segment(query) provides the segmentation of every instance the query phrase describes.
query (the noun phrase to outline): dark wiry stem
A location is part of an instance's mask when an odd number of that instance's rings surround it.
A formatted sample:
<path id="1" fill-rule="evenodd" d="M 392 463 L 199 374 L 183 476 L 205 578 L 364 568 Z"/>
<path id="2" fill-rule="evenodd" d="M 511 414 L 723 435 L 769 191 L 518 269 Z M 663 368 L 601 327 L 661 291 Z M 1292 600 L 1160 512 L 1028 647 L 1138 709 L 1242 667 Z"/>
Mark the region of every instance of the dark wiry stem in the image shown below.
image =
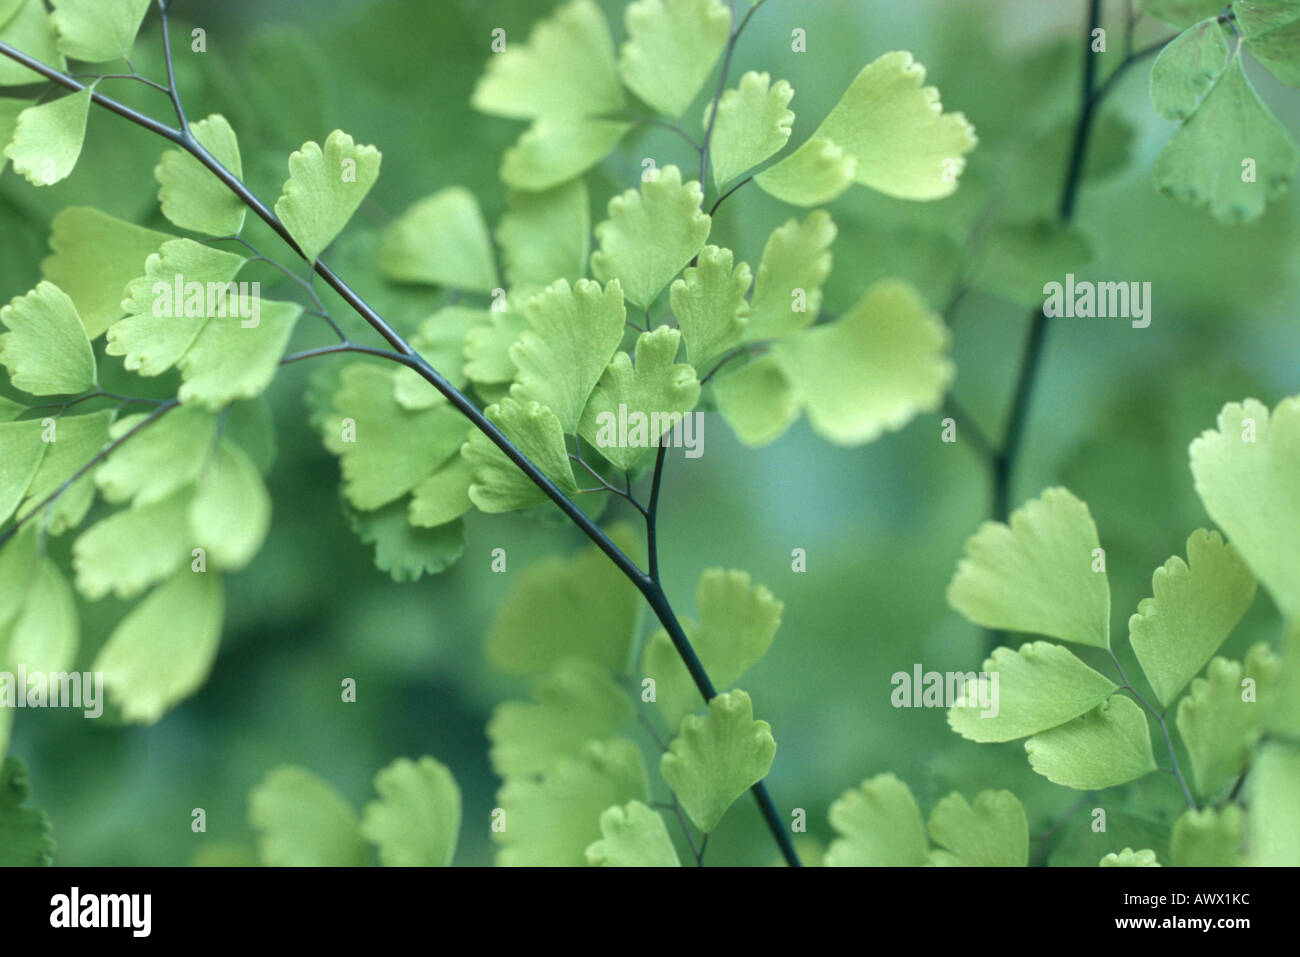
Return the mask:
<path id="1" fill-rule="evenodd" d="M 319 258 L 311 268 L 395 350 L 395 354 L 375 350 L 375 354 L 406 364 L 432 385 L 481 432 L 589 538 L 640 591 L 671 638 L 706 702 L 717 695 L 658 580 L 645 573 L 567 496 L 466 397 L 424 359 L 386 320 Z M 171 86 L 182 128 L 174 129 L 92 90 L 91 101 L 170 141 L 191 154 L 279 236 L 300 257 L 308 259 L 287 228 L 261 200 L 189 133 L 173 77 Z M 787 862 L 797 867 L 798 857 L 762 781 L 752 787 L 765 819 Z M 78 93 L 86 88 L 78 81 L 0 40 L 0 53 L 67 89 Z M 152 414 L 150 420 L 175 405 L 174 401 Z M 741 24 L 741 29 L 763 0 L 759 0 Z M 166 14 L 167 0 L 159 0 L 161 14 Z M 739 33 L 739 28 L 729 42 L 729 53 Z M 344 350 L 336 346 L 325 348 L 335 352 Z"/>
<path id="2" fill-rule="evenodd" d="M 161 404 L 121 436 L 106 446 L 88 462 L 50 494 L 11 526 L 4 534 L 0 535 L 0 547 L 17 534 L 21 527 L 64 493 L 77 481 L 114 451 L 133 437 L 179 404 L 177 400 L 172 399 Z"/>
<path id="3" fill-rule="evenodd" d="M 741 34 L 754 14 L 766 0 L 757 0 L 729 36 L 715 93 L 709 115 L 709 119 L 700 150 L 700 185 L 702 194 L 706 193 L 707 176 L 711 142 L 716 121 L 719 103 L 725 89 L 735 49 Z M 731 13 L 733 24 L 735 21 L 735 4 L 733 0 Z"/>

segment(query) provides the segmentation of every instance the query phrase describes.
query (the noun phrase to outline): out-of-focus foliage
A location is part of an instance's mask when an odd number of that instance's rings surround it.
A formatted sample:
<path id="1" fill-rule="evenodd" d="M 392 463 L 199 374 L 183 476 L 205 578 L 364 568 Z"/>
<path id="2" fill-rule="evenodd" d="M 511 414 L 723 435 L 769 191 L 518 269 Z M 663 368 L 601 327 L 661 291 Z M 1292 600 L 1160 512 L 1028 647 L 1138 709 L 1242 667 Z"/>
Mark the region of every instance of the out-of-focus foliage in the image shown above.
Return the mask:
<path id="1" fill-rule="evenodd" d="M 876 57 L 911 49 L 943 96 L 943 116 L 960 110 L 980 133 L 954 194 L 925 206 L 847 185 L 873 168 L 827 129 L 815 160 L 829 166 L 834 224 L 812 247 L 805 286 L 843 324 L 875 280 L 902 277 L 937 311 L 968 278 L 973 288 L 947 317 L 958 396 L 985 430 L 998 434 L 1022 346 L 1024 293 L 1064 274 L 1152 283 L 1152 325 L 1063 318 L 1052 326 L 1013 501 L 1061 483 L 1087 504 L 1109 564 L 1109 605 L 1078 593 L 1066 627 L 1087 636 L 1068 667 L 1078 683 L 1108 664 L 1100 647 L 1152 593 L 1149 577 L 1202 525 L 1221 528 L 1271 594 L 1254 602 L 1218 652 L 1230 667 L 1264 668 L 1245 652 L 1261 640 L 1279 647 L 1279 609 L 1295 616 L 1287 548 L 1215 495 L 1216 482 L 1272 482 L 1271 472 L 1216 457 L 1213 435 L 1201 440 L 1195 477 L 1186 450 L 1229 402 L 1255 395 L 1269 410 L 1297 390 L 1300 193 L 1278 192 L 1246 230 L 1157 193 L 1158 180 L 1216 201 L 1217 186 L 1156 161 L 1173 137 L 1195 138 L 1196 115 L 1245 81 L 1286 130 L 1300 127 L 1296 97 L 1245 51 L 1191 112 L 1187 91 L 1166 111 L 1191 117 L 1180 128 L 1155 113 L 1142 64 L 1119 81 L 1099 119 L 1070 242 L 1052 243 L 1049 263 L 1009 274 L 997 243 L 1015 251 L 1056 208 L 1077 102 L 1083 4 L 766 3 L 755 15 L 731 67 L 789 82 L 797 148 Z M 224 636 L 203 689 L 150 728 L 126 725 L 158 705 L 145 698 L 89 723 L 74 711 L 23 715 L 8 749 L 31 765 L 32 799 L 53 820 L 62 864 L 180 864 L 230 853 L 294 860 L 293 832 L 276 832 L 286 791 L 309 790 L 340 836 L 330 846 L 350 862 L 407 851 L 423 863 L 491 861 L 490 814 L 500 801 L 484 729 L 500 701 L 527 697 L 528 686 L 489 667 L 485 650 L 496 613 L 538 563 L 578 550 L 577 533 L 552 523 L 475 514 L 465 555 L 439 577 L 401 586 L 375 570 L 373 548 L 357 541 L 339 499 L 339 472 L 302 397 L 311 372 L 290 366 L 264 398 L 279 428 L 230 425 L 235 453 L 257 461 L 275 504 L 266 545 L 247 568 L 226 577 Z M 716 402 L 747 448 L 711 417 L 706 456 L 671 460 L 660 536 L 665 588 L 688 608 L 702 567 L 744 568 L 780 596 L 782 637 L 744 679 L 780 745 L 768 781 L 782 806 L 808 808 L 808 826 L 843 863 L 1023 864 L 1038 849 L 1020 849 L 1075 800 L 1033 772 L 1021 742 L 976 745 L 951 733 L 942 709 L 893 707 L 890 675 L 903 670 L 979 670 L 986 638 L 943 602 L 962 544 L 987 515 L 987 477 L 966 442 L 941 443 L 932 335 L 920 333 L 888 371 L 918 380 L 916 406 L 933 410 L 867 448 L 832 447 L 817 435 L 888 428 L 889 410 L 851 422 L 816 400 L 816 381 L 785 395 L 794 361 L 760 360 L 717 382 Z M 341 127 L 384 152 L 383 174 L 366 196 L 327 258 L 395 328 L 413 336 L 448 294 L 382 274 L 403 210 L 451 186 L 469 189 L 490 224 L 510 208 L 519 234 L 538 216 L 579 223 L 572 242 L 539 267 L 506 252 L 505 269 L 517 286 L 584 274 L 589 228 L 654 159 L 666 191 L 674 165 L 691 181 L 694 152 L 668 129 L 550 114 L 572 90 L 537 89 L 532 131 L 470 109 L 497 28 L 520 45 L 549 6 L 520 0 L 280 2 L 177 12 L 179 33 L 207 29 L 207 52 L 177 59 L 191 116 L 228 118 L 249 185 L 272 200 L 285 184 L 287 155 Z M 0 301 L 26 294 L 42 275 L 59 283 L 91 337 L 113 320 L 61 278 L 89 267 L 76 230 L 54 227 L 60 210 L 86 205 L 159 232 L 218 223 L 215 209 L 163 217 L 152 171 L 163 144 L 100 110 L 91 110 L 76 170 L 40 191 L 10 169 L 0 173 Z M 1158 775 L 1096 797 L 1111 825 L 1101 836 L 1071 817 L 1046 856 L 1053 863 L 1219 861 L 1256 822 L 1181 816 L 1173 784 Z M 561 779 L 511 793 L 507 809 L 586 795 L 608 811 L 581 838 L 587 860 L 674 860 L 646 815 L 643 769 L 659 759 L 649 742 L 640 757 L 613 743 L 571 758 Z M 788 205 L 749 185 L 674 253 L 674 271 L 710 242 L 763 277 L 764 245 L 793 215 Z M 104 657 L 129 687 L 131 606 L 112 598 L 79 605 L 79 668 Z M 588 214 L 521 207 L 500 184 L 496 159 L 519 141 L 511 169 L 531 186 L 590 162 Z M 618 74 L 631 81 L 654 37 L 653 4 L 642 0 L 647 22 L 640 42 L 597 63 L 580 93 L 623 116 Z M 752 804 L 739 801 L 711 842 L 711 858 L 768 864 L 770 848 Z M 1110 690 L 1090 677 L 1066 715 L 1018 724 L 1016 737 L 1037 734 L 1040 767 L 1051 758 L 1051 728 L 1081 713 L 1128 738 L 1129 718 L 1095 709 Z M 1294 754 L 1273 747 L 1260 754 L 1250 800 L 1285 819 L 1297 777 Z M 634 277 L 637 296 L 662 289 L 661 264 L 619 251 L 624 224 L 614 215 L 591 269 Z M 1254 728 L 1226 741 L 1187 741 L 1200 789 L 1228 784 Z M 1178 713 L 1179 727 L 1237 727 L 1208 719 L 1221 667 L 1213 661 Z M 398 484 L 374 492 L 409 530 L 421 486 L 356 468 L 358 477 Z M 747 321 L 700 331 L 701 357 L 769 324 L 756 291 Z M 464 822 L 458 844 L 421 828 L 422 845 L 404 842 L 400 808 Z M 745 376 L 779 398 L 744 429 L 727 410 Z M 561 728 L 566 693 L 599 697 L 598 681 L 578 678 L 534 697 Z M 314 253 L 335 234 L 333 219 L 291 214 L 295 236 Z M 464 376 L 500 386 L 515 373 L 483 337 L 482 358 Z M 150 368 L 162 398 L 191 376 L 182 351 Z M 585 124 L 589 154 L 555 156 L 552 124 Z M 164 116 L 167 98 L 118 80 L 111 94 Z M 147 24 L 134 60 L 143 73 L 161 75 L 156 26 Z M 737 138 L 757 157 L 779 136 L 780 110 L 771 102 L 771 123 Z M 360 514 L 397 567 L 410 567 L 377 511 Z M 492 266 L 468 243 L 466 287 L 486 287 Z M 292 287 L 263 263 L 240 273 L 288 297 Z M 143 465 L 140 477 L 120 476 L 119 502 L 160 479 Z M 22 817 L 35 858 L 49 852 L 43 821 Z M 527 326 L 521 311 L 492 315 L 486 330 L 514 322 L 505 345 Z M 66 124 L 34 124 L 26 134 L 78 139 Z M 323 298 L 351 334 L 362 328 L 332 294 Z M 626 719 L 615 707 L 591 736 L 613 736 Z M 908 180 L 897 192 L 944 192 L 944 182 Z M 261 248 L 277 240 L 251 217 L 246 235 Z M 102 388 L 120 386 L 116 360 L 99 364 Z M 526 860 L 543 848 L 505 843 L 501 855 Z M 182 188 L 184 169 L 160 173 L 166 193 Z M 398 761 L 405 754 L 436 754 L 446 767 Z M 31 813 L 0 798 L 0 823 Z M 551 47 L 592 39 L 581 23 Z M 504 60 L 491 74 L 519 101 Z M 565 372 L 597 390 L 602 370 Z M 1145 655 L 1113 642 L 1131 672 Z M 623 3 L 597 5 L 621 31 Z M 478 235 L 473 215 L 451 211 L 470 239 Z M 207 833 L 191 831 L 191 809 L 206 809 Z M 51 551 L 66 568 L 72 543 L 56 540 Z M 1170 33 L 1147 18 L 1142 42 Z M 1115 30 L 1102 70 L 1122 56 Z M 119 333 L 120 354 L 149 361 Z M 823 246 L 833 249 L 835 272 L 820 268 Z M 492 571 L 496 548 L 509 556 L 504 574 Z M 806 33 L 806 53 L 792 50 L 792 30 Z M 430 532 L 461 520 L 436 514 Z M 464 547 L 457 526 L 444 551 Z M 1196 9 L 1179 27 L 1218 12 Z M 677 860 L 691 855 L 674 831 Z"/>

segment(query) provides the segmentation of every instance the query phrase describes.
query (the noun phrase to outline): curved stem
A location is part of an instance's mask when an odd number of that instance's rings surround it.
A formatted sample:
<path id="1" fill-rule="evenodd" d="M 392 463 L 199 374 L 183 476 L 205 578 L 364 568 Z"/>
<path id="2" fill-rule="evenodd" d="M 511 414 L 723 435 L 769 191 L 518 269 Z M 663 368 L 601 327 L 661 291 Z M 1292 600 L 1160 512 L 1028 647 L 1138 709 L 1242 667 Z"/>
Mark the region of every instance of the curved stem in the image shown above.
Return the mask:
<path id="1" fill-rule="evenodd" d="M 468 398 L 453 386 L 407 343 L 404 338 L 321 259 L 311 264 L 314 271 L 396 351 L 395 359 L 413 369 L 432 385 L 477 428 L 482 432 L 615 563 L 624 574 L 639 585 L 648 578 L 613 541 L 488 419 Z M 287 228 L 269 208 L 192 136 L 158 122 L 101 94 L 91 93 L 93 102 L 159 135 L 189 152 L 261 219 L 300 257 L 307 259 Z M 80 82 L 1 41 L 0 52 L 63 87 L 78 92 L 86 88 Z"/>
<path id="2" fill-rule="evenodd" d="M 723 202 L 733 194 L 753 180 L 754 176 L 749 175 L 735 184 L 718 198 L 709 211 L 710 218 L 715 215 Z"/>
<path id="3" fill-rule="evenodd" d="M 311 263 L 313 270 L 395 350 L 395 354 L 374 349 L 373 354 L 405 364 L 432 385 L 544 493 L 611 561 L 639 589 L 670 636 L 706 702 L 717 694 L 657 579 L 643 572 L 618 546 L 465 396 L 410 346 L 394 328 L 322 260 Z M 170 83 L 182 128 L 175 130 L 93 90 L 91 101 L 166 139 L 190 153 L 275 232 L 300 257 L 308 259 L 287 228 L 261 200 L 189 133 L 173 77 Z M 796 867 L 800 862 L 765 786 L 760 780 L 752 789 L 773 835 L 787 862 Z M 0 40 L 0 53 L 67 89 L 80 93 L 85 85 Z M 160 408 L 100 455 L 104 455 L 177 403 L 173 402 Z M 345 343 L 308 352 L 313 355 L 368 348 Z M 727 64 L 740 32 L 763 0 L 758 1 L 729 40 Z M 166 0 L 158 0 L 166 38 Z M 657 511 L 657 482 L 651 509 Z M 728 69 L 724 66 L 718 98 Z M 309 355 L 305 353 L 289 359 L 296 361 Z M 93 460 L 74 479 L 93 466 Z"/>
<path id="4" fill-rule="evenodd" d="M 1155 710 L 1140 693 L 1134 689 L 1117 657 L 1111 649 L 1107 648 L 1107 652 L 1120 675 L 1122 681 L 1121 690 L 1126 690 L 1156 719 L 1164 737 L 1172 766 L 1170 771 L 1177 779 L 1188 807 L 1195 810 L 1196 805 L 1179 764 L 1172 739 L 1168 729 L 1164 714 Z"/>
<path id="5" fill-rule="evenodd" d="M 646 585 L 641 590 L 647 601 L 655 612 L 691 676 L 694 683 L 706 702 L 717 696 L 717 692 L 707 672 L 684 631 L 661 585 L 657 543 L 657 524 L 663 472 L 668 445 L 665 435 L 661 440 L 653 476 L 650 499 L 646 511 L 648 554 L 650 572 Z M 791 866 L 800 866 L 798 854 L 763 780 L 750 787 L 761 813 L 787 864 Z"/>
<path id="6" fill-rule="evenodd" d="M 755 13 L 767 0 L 757 0 L 729 36 L 717 85 L 709 114 L 709 119 L 700 150 L 700 184 L 702 196 L 707 192 L 707 175 L 711 141 L 716 121 L 719 103 L 724 92 L 736 46 L 741 34 Z M 735 0 L 731 2 L 731 14 L 733 25 L 736 19 Z"/>
<path id="7" fill-rule="evenodd" d="M 1089 0 L 1089 23 L 1084 52 L 1085 59 L 1079 112 L 1073 136 L 1066 175 L 1058 203 L 1058 218 L 1062 224 L 1068 224 L 1074 217 L 1096 110 L 1121 76 L 1137 62 L 1164 47 L 1172 37 L 1127 55 L 1117 68 L 1099 85 L 1096 81 L 1097 57 L 1091 50 L 1091 34 L 1100 24 L 1101 0 Z M 1041 307 L 1033 311 L 1013 394 L 1006 433 L 1000 449 L 993 459 L 993 483 L 992 504 L 994 520 L 1005 521 L 1009 513 L 1011 484 L 1022 446 L 1029 407 L 1042 362 L 1047 338 L 1047 319 Z"/>
<path id="8" fill-rule="evenodd" d="M 171 44 L 168 14 L 170 5 L 168 0 L 156 0 L 160 18 L 167 80 L 167 92 L 171 99 L 182 132 L 187 139 L 191 137 L 188 121 L 182 104 L 176 79 Z"/>

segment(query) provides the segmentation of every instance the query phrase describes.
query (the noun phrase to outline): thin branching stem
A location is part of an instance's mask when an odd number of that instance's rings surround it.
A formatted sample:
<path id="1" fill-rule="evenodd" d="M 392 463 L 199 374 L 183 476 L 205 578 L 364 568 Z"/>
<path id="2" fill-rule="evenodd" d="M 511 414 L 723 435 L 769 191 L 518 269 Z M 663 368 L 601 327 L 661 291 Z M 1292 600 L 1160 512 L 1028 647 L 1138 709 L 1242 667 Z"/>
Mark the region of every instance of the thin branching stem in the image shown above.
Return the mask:
<path id="1" fill-rule="evenodd" d="M 717 85 L 709 114 L 709 119 L 700 150 L 700 175 L 699 179 L 702 195 L 706 192 L 707 176 L 711 142 L 717 117 L 719 103 L 726 88 L 730 67 L 738 41 L 749 21 L 766 0 L 758 0 L 734 28 L 729 36 Z M 733 25 L 736 20 L 735 2 L 732 0 L 731 14 Z"/>
<path id="2" fill-rule="evenodd" d="M 73 398 L 61 403 L 49 403 L 25 407 L 24 413 L 40 411 L 56 410 L 58 414 L 85 402 L 97 399 L 107 399 L 114 400 L 123 405 L 137 404 L 146 405 L 161 405 L 165 401 L 151 398 L 126 396 L 101 390 L 97 390 Z"/>
<path id="3" fill-rule="evenodd" d="M 1156 719 L 1165 741 L 1172 765 L 1170 771 L 1177 779 L 1188 807 L 1196 810 L 1196 805 L 1181 769 L 1169 731 L 1164 713 L 1158 711 L 1133 687 L 1117 657 L 1111 649 L 1107 648 L 1107 652 L 1120 675 L 1122 681 L 1121 690 L 1126 690 Z"/>
<path id="4" fill-rule="evenodd" d="M 692 137 L 678 124 L 641 116 L 636 116 L 633 121 L 639 126 L 659 128 L 676 134 L 691 146 L 697 153 L 702 152 L 702 145 Z"/>
<path id="5" fill-rule="evenodd" d="M 993 457 L 993 518 L 1005 522 L 1009 513 L 1011 484 L 1022 448 L 1029 408 L 1044 356 L 1048 330 L 1047 317 L 1039 306 L 1030 315 L 1030 325 L 1017 375 L 1005 434 L 998 453 Z M 1062 224 L 1068 224 L 1074 217 L 1096 111 L 1118 80 L 1135 63 L 1162 48 L 1168 39 L 1153 44 L 1127 56 L 1101 85 L 1096 82 L 1097 57 L 1091 50 L 1092 31 L 1100 24 L 1101 0 L 1089 0 L 1089 24 L 1085 43 L 1084 73 L 1080 97 L 1080 108 L 1072 140 L 1069 162 L 1058 205 L 1058 217 Z"/>
<path id="6" fill-rule="evenodd" d="M 710 217 L 714 216 L 724 201 L 744 186 L 753 180 L 755 176 L 751 175 L 739 181 L 719 197 L 709 211 Z"/>
<path id="7" fill-rule="evenodd" d="M 631 494 L 612 485 L 602 476 L 579 454 L 568 453 L 569 459 L 581 465 L 586 472 L 599 483 L 599 488 L 584 491 L 601 491 L 610 493 L 625 499 L 644 516 L 646 510 Z"/>
<path id="8" fill-rule="evenodd" d="M 142 76 L 137 73 L 131 73 L 108 73 L 104 74 L 88 73 L 70 73 L 69 75 L 77 79 L 100 80 L 130 80 L 142 83 L 149 87 L 165 94 L 169 93 L 168 87 Z"/>
<path id="9" fill-rule="evenodd" d="M 171 99 L 182 133 L 187 140 L 192 138 L 187 117 L 184 110 L 175 74 L 168 17 L 170 4 L 165 0 L 157 0 L 160 19 L 167 79 L 167 91 Z"/>
<path id="10" fill-rule="evenodd" d="M 658 549 L 658 521 L 664 468 L 668 446 L 668 436 L 661 436 L 652 481 L 650 498 L 645 513 L 646 517 L 650 588 L 643 591 L 651 607 L 655 611 L 697 687 L 707 702 L 711 701 L 718 693 L 671 607 L 661 584 Z M 800 866 L 797 852 L 764 782 L 760 780 L 751 789 L 769 830 L 777 842 L 785 861 L 792 866 Z"/>
<path id="11" fill-rule="evenodd" d="M 716 691 L 692 647 L 660 583 L 645 572 L 529 458 L 513 444 L 507 436 L 423 357 L 373 308 L 320 258 L 311 263 L 313 271 L 393 348 L 393 353 L 375 349 L 369 353 L 406 365 L 432 385 L 483 434 L 614 563 L 621 573 L 637 587 L 671 638 L 706 702 L 716 696 Z M 274 212 L 190 133 L 179 100 L 171 65 L 165 0 L 158 0 L 169 67 L 169 79 L 181 129 L 172 128 L 92 89 L 91 101 L 183 148 L 211 172 L 298 255 L 308 259 L 287 228 Z M 799 866 L 798 857 L 763 781 L 752 788 L 773 837 L 790 866 Z M 79 81 L 0 40 L 0 53 L 64 88 L 79 93 L 87 88 Z M 286 357 L 292 361 L 343 351 L 360 351 L 361 347 L 342 343 Z M 758 1 L 729 41 L 728 62 L 740 31 L 764 0 Z M 162 412 L 156 412 L 126 435 L 133 434 Z M 725 86 L 726 67 L 719 87 Z"/>
<path id="12" fill-rule="evenodd" d="M 0 535 L 0 547 L 14 537 L 24 524 L 54 502 L 76 482 L 118 448 L 171 410 L 179 405 L 178 399 L 166 400 L 121 436 L 108 444 L 64 482 L 33 508 L 15 522 L 7 531 Z"/>

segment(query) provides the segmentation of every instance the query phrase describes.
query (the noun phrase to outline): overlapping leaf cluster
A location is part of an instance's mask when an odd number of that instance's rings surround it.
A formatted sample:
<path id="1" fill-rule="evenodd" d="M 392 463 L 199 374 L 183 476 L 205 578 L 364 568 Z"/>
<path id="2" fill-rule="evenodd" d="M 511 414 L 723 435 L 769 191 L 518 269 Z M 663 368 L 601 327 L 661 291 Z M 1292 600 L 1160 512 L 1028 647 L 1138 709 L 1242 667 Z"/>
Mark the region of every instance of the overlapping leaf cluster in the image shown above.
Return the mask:
<path id="1" fill-rule="evenodd" d="M 81 668 L 103 675 L 111 706 L 122 720 L 151 723 L 202 685 L 218 652 L 224 611 L 223 574 L 247 567 L 269 532 L 271 503 L 263 477 L 274 457 L 274 428 L 263 400 L 305 310 L 299 303 L 262 299 L 259 284 L 237 283 L 254 257 L 238 239 L 245 221 L 244 205 L 186 150 L 164 152 L 155 172 L 162 214 L 185 236 L 146 229 L 83 206 L 64 209 L 55 219 L 41 283 L 0 310 L 0 363 L 21 400 L 0 399 L 0 670 L 50 674 Z M 379 153 L 336 131 L 321 149 L 311 142 L 289 160 L 289 178 L 276 209 L 296 243 L 312 257 L 331 244 L 378 175 Z M 7 5 L 0 35 L 53 66 L 66 67 L 65 58 L 105 63 L 128 55 L 148 3 L 132 0 L 97 3 L 61 0 L 50 15 L 39 1 Z M 87 91 L 37 105 L 3 100 L 5 154 L 36 186 L 49 186 L 72 173 L 80 157 L 90 99 Z M 83 654 L 78 599 L 97 601 L 108 596 L 137 601 L 93 655 Z M 243 176 L 237 134 L 221 115 L 191 124 L 193 138 L 236 178 Z M 142 378 L 171 377 L 175 398 L 121 396 L 102 389 L 104 366 L 119 359 L 125 370 Z M 73 532 L 71 582 L 50 554 L 55 538 Z M 0 84 L 27 84 L 37 78 L 5 59 Z M 0 755 L 7 746 L 13 709 L 0 710 Z"/>
<path id="2" fill-rule="evenodd" d="M 1159 115 L 1181 123 L 1156 160 L 1155 177 L 1158 189 L 1187 202 L 1207 205 L 1214 217 L 1228 221 L 1248 221 L 1260 216 L 1267 202 L 1287 188 L 1300 168 L 1300 146 L 1260 98 L 1244 69 L 1244 53 L 1248 51 L 1283 84 L 1300 87 L 1300 4 L 1293 0 L 1238 0 L 1227 7 L 1208 3 L 1144 0 L 1150 13 L 1184 29 L 1159 54 L 1151 73 L 1151 98 Z"/>
<path id="3" fill-rule="evenodd" d="M 978 743 L 1024 739 L 1031 767 L 1051 781 L 1083 792 L 1127 784 L 1157 770 L 1148 711 L 1159 720 L 1169 711 L 1191 769 L 1191 789 L 1206 805 L 1233 801 L 1248 771 L 1249 814 L 1230 802 L 1219 810 L 1190 808 L 1175 824 L 1171 844 L 1174 864 L 1296 863 L 1300 816 L 1280 808 L 1299 783 L 1295 748 L 1296 714 L 1288 699 L 1299 666 L 1296 623 L 1300 608 L 1300 556 L 1292 530 L 1300 525 L 1300 502 L 1294 477 L 1300 473 L 1300 397 L 1286 399 L 1272 411 L 1254 399 L 1224 407 L 1216 430 L 1206 432 L 1191 445 L 1191 467 L 1198 495 L 1222 532 L 1199 530 L 1188 539 L 1187 558 L 1173 557 L 1153 575 L 1153 597 L 1143 600 L 1129 622 L 1129 643 L 1160 709 L 1158 713 L 1122 674 L 1118 685 L 1062 645 L 1041 641 L 996 650 L 948 714 L 954 731 Z M 974 623 L 1007 631 L 1026 632 L 1111 652 L 1109 587 L 1097 531 L 1085 504 L 1063 489 L 1051 489 L 1012 515 L 1009 524 L 988 523 L 970 540 L 947 593 L 950 604 Z M 1257 643 L 1240 662 L 1214 656 L 1254 600 L 1257 581 L 1263 584 L 1288 625 L 1281 649 Z M 1172 740 L 1167 740 L 1171 760 L 1178 761 Z"/>
<path id="4" fill-rule="evenodd" d="M 724 691 L 701 713 L 702 701 L 665 634 L 655 634 L 636 658 L 642 628 L 639 593 L 593 546 L 570 558 L 551 557 L 526 569 L 508 595 L 488 636 L 488 657 L 500 670 L 528 677 L 533 686 L 531 701 L 508 701 L 496 707 L 488 727 L 493 768 L 504 781 L 497 797 L 502 818 L 492 830 L 500 864 L 591 864 L 609 866 L 676 866 L 681 858 L 660 810 L 669 802 L 649 800 L 656 790 L 647 773 L 645 754 L 632 736 L 637 720 L 667 727 L 670 738 L 657 759 L 662 779 L 677 806 L 703 835 L 715 830 L 732 803 L 767 773 L 776 749 L 768 723 L 754 719 L 750 698 L 743 690 Z M 693 642 L 721 690 L 730 688 L 768 648 L 779 623 L 781 604 L 743 573 L 709 569 L 701 576 L 697 596 L 701 625 L 689 624 Z M 614 524 L 609 535 L 630 555 L 640 551 L 629 527 Z"/>

